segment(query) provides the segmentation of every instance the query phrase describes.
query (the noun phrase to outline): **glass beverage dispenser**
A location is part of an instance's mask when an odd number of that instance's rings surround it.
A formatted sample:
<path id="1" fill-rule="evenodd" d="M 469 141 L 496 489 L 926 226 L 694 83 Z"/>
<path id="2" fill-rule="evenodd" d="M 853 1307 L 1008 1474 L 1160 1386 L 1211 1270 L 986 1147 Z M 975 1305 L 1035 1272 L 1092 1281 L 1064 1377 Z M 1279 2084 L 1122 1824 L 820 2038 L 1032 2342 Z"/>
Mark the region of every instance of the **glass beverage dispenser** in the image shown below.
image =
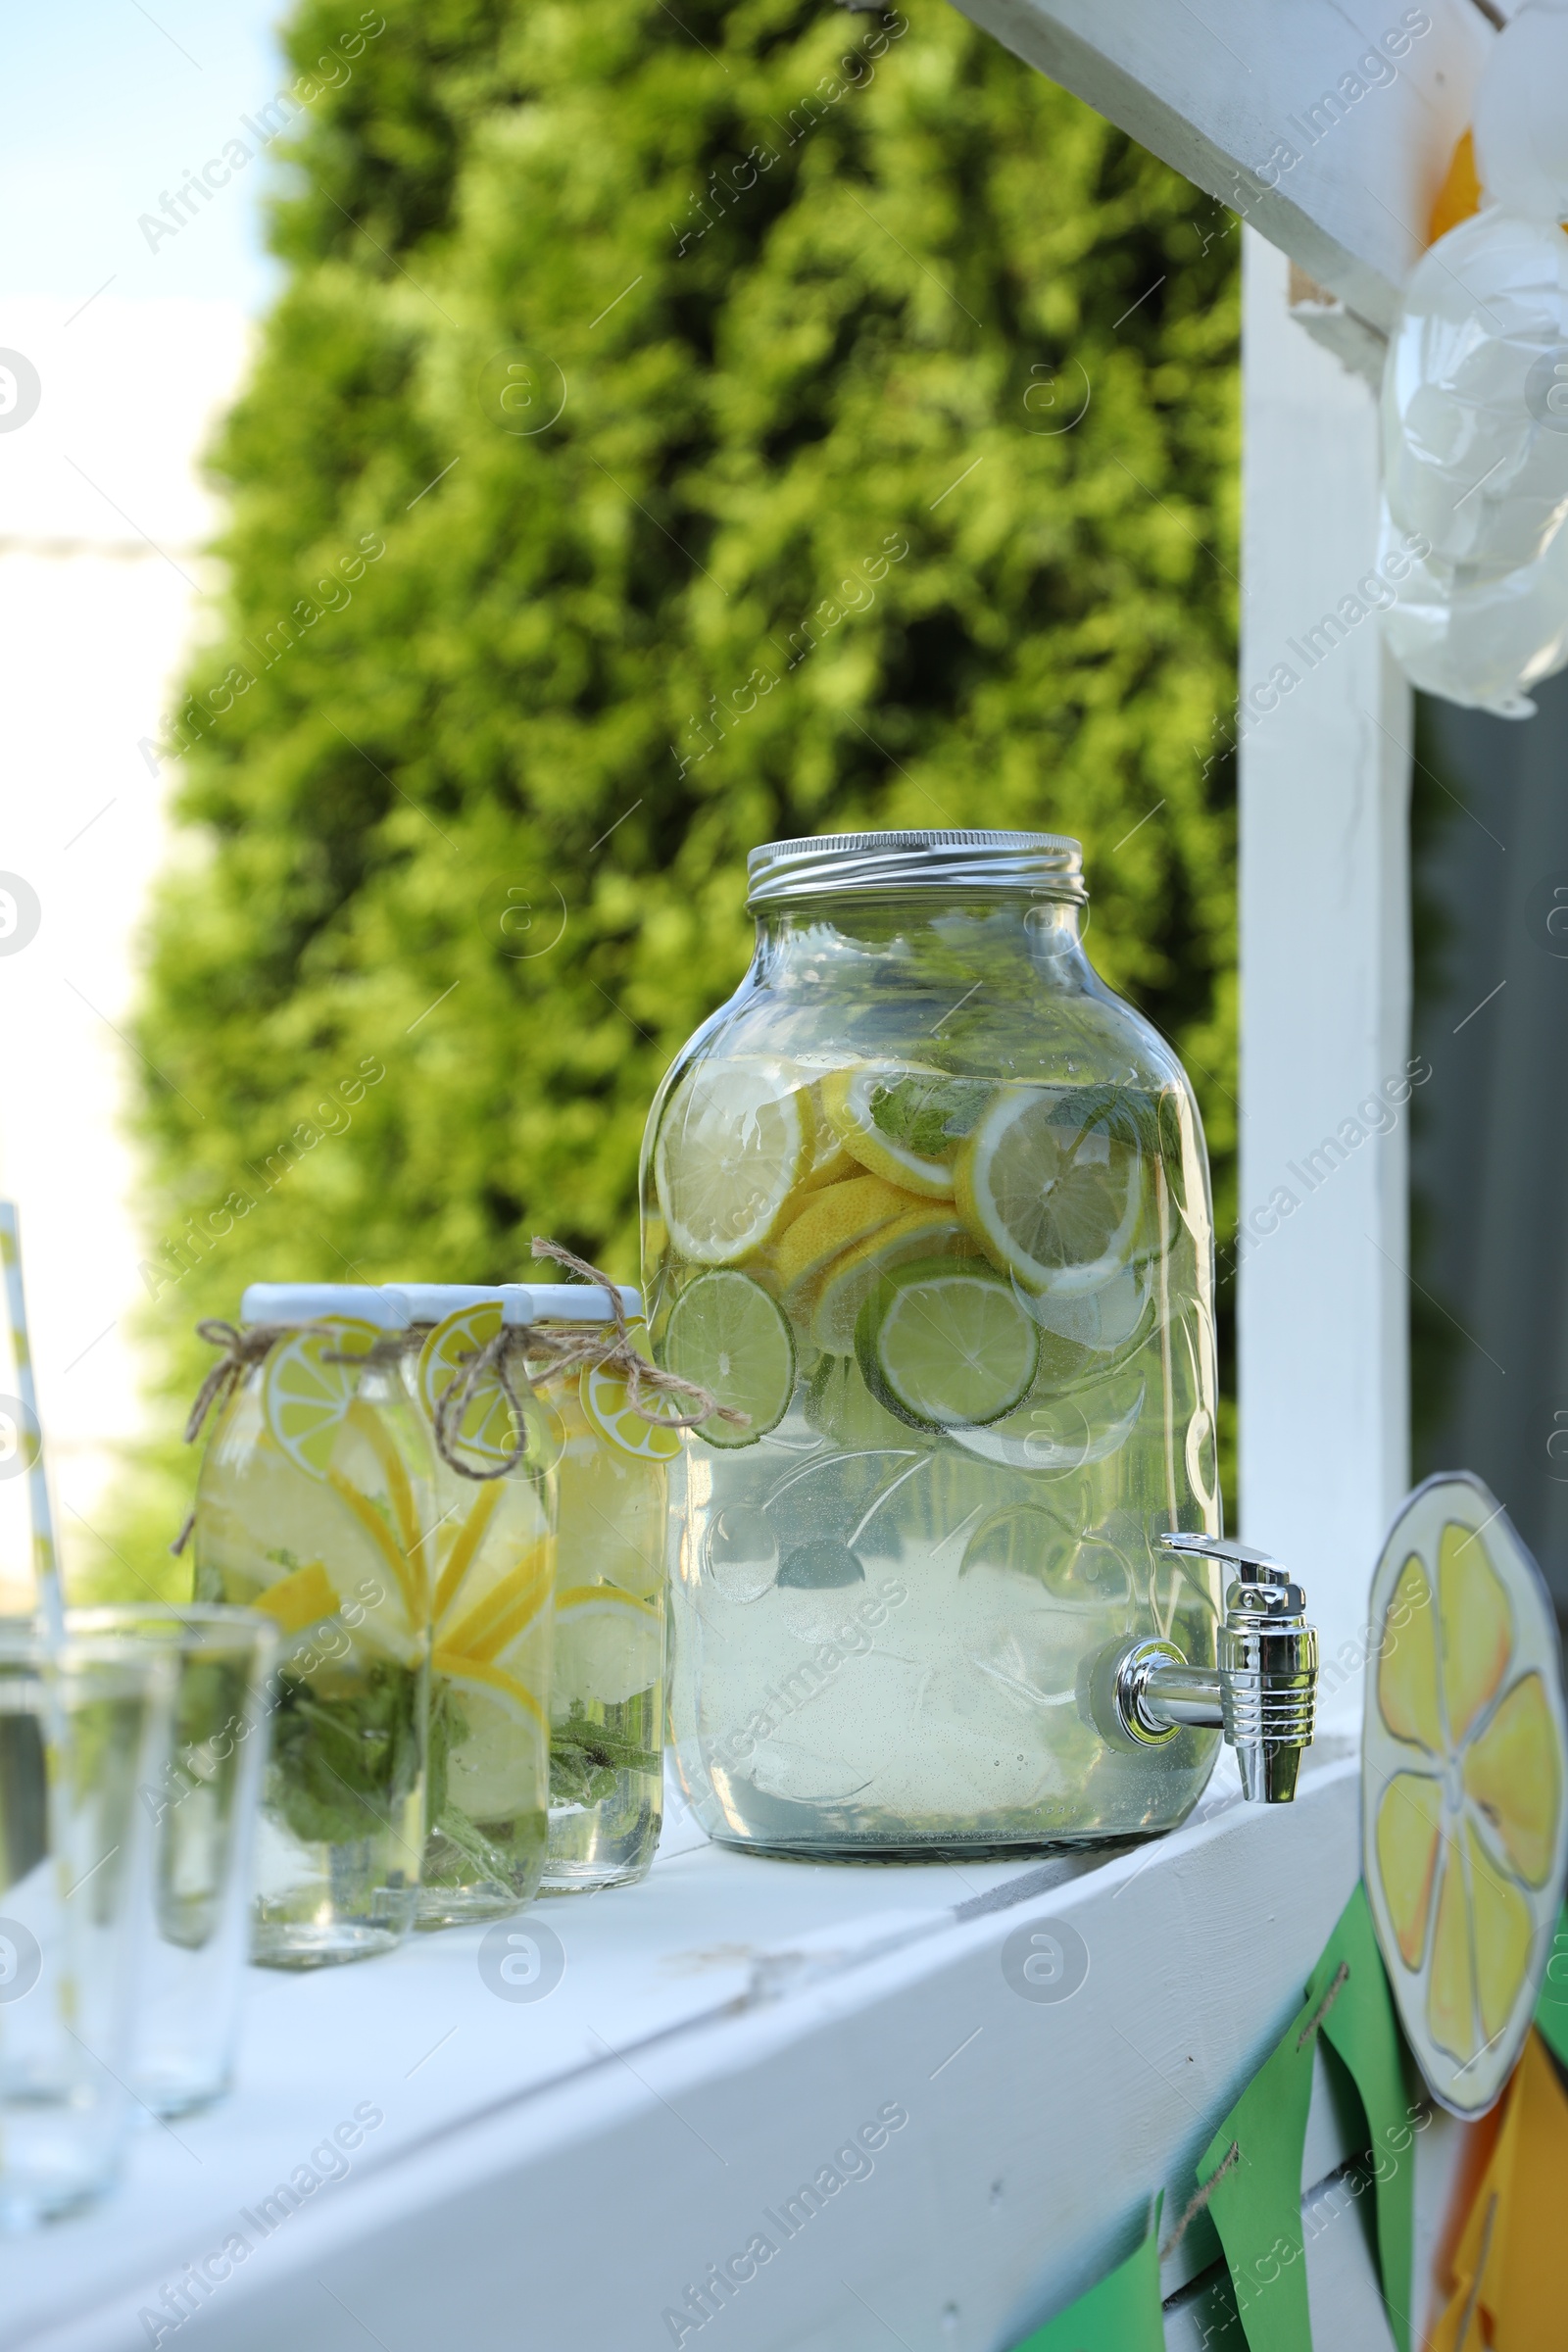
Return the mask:
<path id="1" fill-rule="evenodd" d="M 1086 894 L 1077 843 L 1041 833 L 858 833 L 768 844 L 749 860 L 757 954 L 741 988 L 674 1062 L 650 1115 L 643 1170 L 645 1290 L 658 1358 L 746 1417 L 706 1422 L 686 1446 L 672 1518 L 672 1733 L 687 1797 L 713 1838 L 739 1846 L 835 1858 L 987 1854 L 1160 1830 L 1182 1819 L 1209 1778 L 1221 1726 L 1240 1744 L 1250 1793 L 1286 1797 L 1310 1728 L 1313 1640 L 1285 1572 L 1221 1541 L 1210 1195 L 1201 1123 L 1177 1055 L 1090 967 L 1078 931 Z M 1221 1593 L 1220 1559 L 1237 1563 L 1237 1582 Z"/>

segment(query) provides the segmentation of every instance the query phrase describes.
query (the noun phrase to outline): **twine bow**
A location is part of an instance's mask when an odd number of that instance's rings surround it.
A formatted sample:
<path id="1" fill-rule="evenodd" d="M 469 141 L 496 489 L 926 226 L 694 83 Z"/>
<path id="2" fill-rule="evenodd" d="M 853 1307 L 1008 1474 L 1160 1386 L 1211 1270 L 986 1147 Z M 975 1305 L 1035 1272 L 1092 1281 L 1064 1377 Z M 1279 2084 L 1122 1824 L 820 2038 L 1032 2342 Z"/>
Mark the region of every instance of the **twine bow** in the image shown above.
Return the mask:
<path id="1" fill-rule="evenodd" d="M 195 1443 L 215 1402 L 224 1404 L 251 1367 L 263 1360 L 273 1344 L 285 1335 L 286 1326 L 255 1325 L 246 1332 L 222 1320 L 211 1319 L 197 1323 L 197 1337 L 225 1351 L 210 1369 L 199 1390 L 185 1427 L 184 1443 Z"/>
<path id="2" fill-rule="evenodd" d="M 542 1325 L 505 1326 L 466 1361 L 462 1375 L 448 1386 L 437 1408 L 434 1425 L 436 1446 L 444 1463 L 474 1484 L 506 1476 L 523 1460 L 528 1446 L 526 1421 L 513 1376 L 518 1370 L 530 1391 L 536 1379 L 567 1379 L 587 1369 L 607 1370 L 624 1380 L 628 1410 L 671 1430 L 692 1429 L 716 1416 L 736 1426 L 749 1426 L 750 1415 L 721 1403 L 711 1391 L 649 1361 L 634 1345 L 618 1289 L 607 1273 L 551 1240 L 535 1236 L 530 1254 L 551 1261 L 605 1292 L 612 1331 L 579 1325 L 553 1329 Z M 457 1450 L 463 1419 L 485 1378 L 496 1379 L 512 1410 L 518 1438 L 506 1459 L 482 1470 L 463 1460 Z M 653 1398 L 687 1398 L 690 1408 L 682 1412 L 664 1410 Z"/>
<path id="3" fill-rule="evenodd" d="M 287 1334 L 285 1326 L 255 1325 L 246 1332 L 220 1319 L 206 1319 L 196 1325 L 197 1337 L 224 1351 L 209 1370 L 195 1398 L 183 1435 L 186 1445 L 196 1442 L 215 1403 L 222 1407 L 251 1367 L 263 1360 L 274 1343 Z M 196 1512 L 192 1508 L 174 1542 L 169 1547 L 172 1556 L 180 1557 L 193 1530 Z"/>

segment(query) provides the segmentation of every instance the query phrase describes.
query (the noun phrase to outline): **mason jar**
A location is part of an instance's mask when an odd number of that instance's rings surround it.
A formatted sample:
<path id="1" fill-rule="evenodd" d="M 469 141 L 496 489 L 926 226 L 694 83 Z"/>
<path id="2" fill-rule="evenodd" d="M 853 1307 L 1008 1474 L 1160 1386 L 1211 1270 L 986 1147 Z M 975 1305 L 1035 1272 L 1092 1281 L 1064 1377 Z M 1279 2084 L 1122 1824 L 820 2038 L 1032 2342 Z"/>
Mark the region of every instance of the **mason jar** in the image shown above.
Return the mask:
<path id="1" fill-rule="evenodd" d="M 1212 1228 L 1206 1154 L 1193 1093 L 1173 1050 L 1097 977 L 1079 935 L 1086 894 L 1078 844 L 1043 833 L 884 832 L 775 842 L 750 856 L 756 956 L 734 999 L 704 1025 L 665 1077 L 647 1125 L 642 1180 L 645 1288 L 657 1358 L 745 1417 L 704 1422 L 673 1465 L 671 1730 L 682 1786 L 710 1836 L 741 1847 L 827 1857 L 1004 1854 L 1169 1828 L 1192 1807 L 1212 1767 L 1218 1736 L 1196 1729 L 1142 1749 L 1102 1734 L 1092 1698 L 1096 1667 L 1136 1635 L 1174 1640 L 1192 1664 L 1213 1665 L 1221 1595 L 1214 1564 L 1159 1548 L 1165 1531 L 1219 1532 Z"/>
<path id="2" fill-rule="evenodd" d="M 665 1538 L 669 1467 L 680 1455 L 680 1436 L 630 1410 L 625 1378 L 611 1365 L 588 1360 L 616 1343 L 608 1291 L 572 1281 L 523 1286 L 531 1302 L 529 1365 L 538 1397 L 555 1423 L 559 1504 L 551 1693 L 549 1849 L 540 1890 L 546 1895 L 592 1891 L 641 1880 L 651 1867 L 662 1828 L 665 1700 Z M 622 1285 L 616 1292 L 632 1345 L 647 1351 L 640 1293 Z"/>
<path id="3" fill-rule="evenodd" d="M 420 1556 L 430 1596 L 431 1669 L 426 1833 L 416 1925 L 431 1930 L 502 1917 L 520 1908 L 538 1889 L 549 1834 L 549 1719 L 558 1433 L 553 1417 L 539 1407 L 519 1364 L 507 1392 L 493 1374 L 481 1381 L 448 1428 L 438 1418 L 447 1392 L 504 1328 L 530 1318 L 526 1292 L 475 1286 L 410 1283 L 388 1290 L 409 1313 L 401 1369 L 408 1397 L 425 1432 L 430 1465 L 430 1524 Z M 523 1415 L 526 1441 L 520 1447 L 514 1403 Z"/>
<path id="4" fill-rule="evenodd" d="M 210 1324 L 204 1333 L 226 1344 L 216 1414 L 200 1467 L 192 1525 L 197 1600 L 242 1604 L 271 1618 L 281 1637 L 259 1829 L 252 1956 L 263 1963 L 300 1968 L 365 1957 L 398 1944 L 415 1921 L 424 1834 L 430 1603 L 423 1544 L 430 1518 L 428 1450 L 399 1371 L 407 1310 L 392 1295 L 357 1286 L 253 1284 L 243 1296 L 241 1331 Z"/>

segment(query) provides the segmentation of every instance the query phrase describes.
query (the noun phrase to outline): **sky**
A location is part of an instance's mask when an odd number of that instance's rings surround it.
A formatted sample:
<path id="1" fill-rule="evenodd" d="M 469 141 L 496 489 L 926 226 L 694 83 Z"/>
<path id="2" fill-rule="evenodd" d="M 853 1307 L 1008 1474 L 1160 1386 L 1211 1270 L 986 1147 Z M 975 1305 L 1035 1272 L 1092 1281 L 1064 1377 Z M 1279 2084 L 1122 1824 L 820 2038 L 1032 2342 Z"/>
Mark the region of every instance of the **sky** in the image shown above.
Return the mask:
<path id="1" fill-rule="evenodd" d="M 264 0 L 81 0 L 70 10 L 10 2 L 0 10 L 0 217 L 8 226 L 0 247 L 0 296 L 31 295 L 84 303 L 108 286 L 120 299 L 180 298 L 235 304 L 253 316 L 266 307 L 278 282 L 278 270 L 263 248 L 261 195 L 279 168 L 258 155 L 173 234 L 150 243 L 138 220 L 235 138 L 258 148 L 240 123 L 290 79 L 270 28 L 282 11 Z M 344 0 L 345 31 L 360 18 L 359 0 Z"/>

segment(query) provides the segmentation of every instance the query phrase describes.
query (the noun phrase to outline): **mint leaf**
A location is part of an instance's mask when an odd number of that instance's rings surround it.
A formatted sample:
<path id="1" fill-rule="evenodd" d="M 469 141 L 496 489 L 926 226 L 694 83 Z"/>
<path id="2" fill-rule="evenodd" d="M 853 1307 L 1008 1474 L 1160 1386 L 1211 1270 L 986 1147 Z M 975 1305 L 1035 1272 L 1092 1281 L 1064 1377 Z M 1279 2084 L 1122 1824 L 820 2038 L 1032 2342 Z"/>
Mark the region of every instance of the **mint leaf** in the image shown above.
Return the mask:
<path id="1" fill-rule="evenodd" d="M 889 1141 L 920 1157 L 938 1160 L 951 1159 L 959 1141 L 971 1131 L 993 1090 L 981 1081 L 912 1075 L 873 1087 L 869 1104 L 873 1123 Z"/>
<path id="2" fill-rule="evenodd" d="M 282 1671 L 278 1674 L 268 1794 L 270 1808 L 281 1814 L 291 1832 L 305 1842 L 352 1843 L 376 1834 L 417 1783 L 421 1761 L 419 1675 L 386 1660 L 369 1666 L 352 1689 L 323 1697 L 310 1679 Z"/>
<path id="3" fill-rule="evenodd" d="M 552 1804 L 592 1805 L 613 1794 L 619 1775 L 624 1772 L 659 1773 L 662 1760 L 604 1724 L 589 1722 L 582 1701 L 575 1700 L 566 1719 L 551 1723 L 550 1791 Z"/>

